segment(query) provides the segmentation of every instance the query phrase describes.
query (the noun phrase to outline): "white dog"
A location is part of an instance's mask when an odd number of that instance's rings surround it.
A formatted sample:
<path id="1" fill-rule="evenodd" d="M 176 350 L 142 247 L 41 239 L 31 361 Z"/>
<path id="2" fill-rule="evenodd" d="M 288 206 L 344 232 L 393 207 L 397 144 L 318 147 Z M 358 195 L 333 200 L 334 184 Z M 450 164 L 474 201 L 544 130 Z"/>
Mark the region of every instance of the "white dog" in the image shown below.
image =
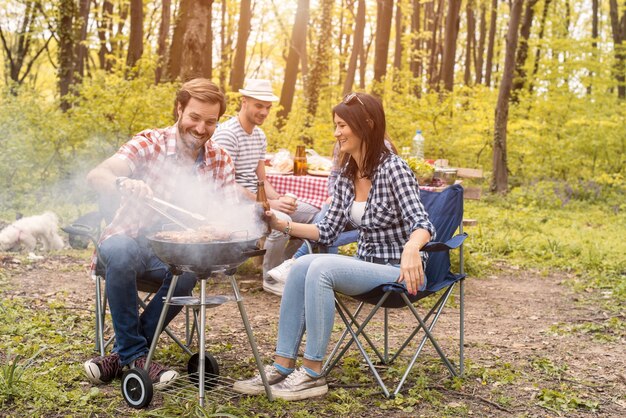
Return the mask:
<path id="1" fill-rule="evenodd" d="M 64 244 L 62 239 L 57 232 L 58 228 L 58 216 L 49 210 L 42 214 L 28 217 L 24 217 L 14 222 L 3 229 L 0 233 L 0 251 L 19 250 L 22 245 L 26 251 L 34 251 L 38 240 L 43 244 L 43 251 L 58 250 L 63 248 Z"/>

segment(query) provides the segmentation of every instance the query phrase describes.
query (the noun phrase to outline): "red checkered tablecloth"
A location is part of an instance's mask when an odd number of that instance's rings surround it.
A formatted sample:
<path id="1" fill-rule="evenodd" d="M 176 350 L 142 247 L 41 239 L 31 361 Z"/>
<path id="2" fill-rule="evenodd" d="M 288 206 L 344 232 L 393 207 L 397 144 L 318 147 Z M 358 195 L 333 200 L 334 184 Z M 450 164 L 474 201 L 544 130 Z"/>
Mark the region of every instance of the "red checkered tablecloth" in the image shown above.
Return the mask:
<path id="1" fill-rule="evenodd" d="M 270 183 L 279 194 L 292 193 L 299 197 L 298 199 L 321 209 L 322 204 L 327 200 L 328 196 L 327 188 L 328 181 L 328 177 L 305 175 L 307 176 L 300 176 L 273 174 L 268 173 L 266 176 Z"/>

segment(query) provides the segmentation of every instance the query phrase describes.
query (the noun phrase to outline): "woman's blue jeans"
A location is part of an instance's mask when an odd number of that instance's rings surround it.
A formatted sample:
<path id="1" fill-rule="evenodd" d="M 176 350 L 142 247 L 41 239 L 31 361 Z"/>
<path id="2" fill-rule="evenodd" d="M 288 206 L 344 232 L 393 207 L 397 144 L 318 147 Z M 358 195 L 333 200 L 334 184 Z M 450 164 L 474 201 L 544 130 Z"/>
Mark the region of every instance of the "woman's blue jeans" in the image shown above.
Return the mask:
<path id="1" fill-rule="evenodd" d="M 385 265 L 366 262 L 354 257 L 331 254 L 313 254 L 300 257 L 294 263 L 287 278 L 281 302 L 276 355 L 295 360 L 305 329 L 307 334 L 304 358 L 314 361 L 322 361 L 325 356 L 333 327 L 335 312 L 334 291 L 351 296 L 365 293 L 382 284 L 396 281 L 399 277 L 399 265 Z M 427 285 L 425 281 L 422 290 Z"/>
<path id="2" fill-rule="evenodd" d="M 164 305 L 163 300 L 166 296 L 173 277 L 167 265 L 155 256 L 145 238 L 134 239 L 125 235 L 114 235 L 101 243 L 99 249 L 100 257 L 105 269 L 105 286 L 110 308 L 116 340 L 114 351 L 119 354 L 121 364 L 125 365 L 148 353 L 151 342 L 154 337 L 160 314 Z M 139 316 L 137 294 L 137 279 L 158 283 L 160 287 L 143 312 Z M 179 276 L 174 295 L 179 296 L 189 296 L 196 282 L 196 275 L 187 272 Z M 165 326 L 175 317 L 182 307 L 170 306 L 165 321 Z"/>

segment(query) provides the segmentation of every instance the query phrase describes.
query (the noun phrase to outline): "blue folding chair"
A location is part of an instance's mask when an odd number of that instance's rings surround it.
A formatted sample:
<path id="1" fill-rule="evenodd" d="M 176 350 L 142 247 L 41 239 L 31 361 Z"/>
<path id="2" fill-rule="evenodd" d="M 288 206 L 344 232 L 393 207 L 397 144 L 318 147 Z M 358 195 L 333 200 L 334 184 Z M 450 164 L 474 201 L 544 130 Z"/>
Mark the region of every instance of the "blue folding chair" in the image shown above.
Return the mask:
<path id="1" fill-rule="evenodd" d="M 440 192 L 421 191 L 420 196 L 426 210 L 437 231 L 437 242 L 430 242 L 422 250 L 430 253 L 426 268 L 427 289 L 410 296 L 403 285 L 396 283 L 384 284 L 366 293 L 349 297 L 361 301 L 353 314 L 337 294 L 335 298 L 337 312 L 346 326 L 345 330 L 324 365 L 323 373 L 328 374 L 354 342 L 387 398 L 392 398 L 400 392 L 426 342 L 430 341 L 452 376 L 463 376 L 464 300 L 464 290 L 463 243 L 467 236 L 462 230 L 463 208 L 463 188 L 459 185 L 453 185 Z M 459 283 L 460 320 L 459 325 L 459 364 L 455 367 L 446 355 L 433 335 L 433 331 L 454 288 Z M 421 339 L 409 361 L 405 372 L 396 387 L 391 394 L 361 341 L 361 337 L 384 365 L 392 364 L 421 331 L 423 331 Z M 417 321 L 416 326 L 392 356 L 389 352 L 389 309 L 408 308 Z M 366 334 L 365 329 L 380 308 L 384 310 L 384 350 L 382 354 L 371 338 Z M 413 304 L 419 300 L 435 294 L 441 294 L 434 305 L 423 318 Z M 451 273 L 450 250 L 458 248 L 460 252 L 458 273 Z M 361 322 L 358 318 L 362 309 L 369 305 L 373 305 L 372 309 Z M 453 235 L 458 229 L 459 235 Z"/>

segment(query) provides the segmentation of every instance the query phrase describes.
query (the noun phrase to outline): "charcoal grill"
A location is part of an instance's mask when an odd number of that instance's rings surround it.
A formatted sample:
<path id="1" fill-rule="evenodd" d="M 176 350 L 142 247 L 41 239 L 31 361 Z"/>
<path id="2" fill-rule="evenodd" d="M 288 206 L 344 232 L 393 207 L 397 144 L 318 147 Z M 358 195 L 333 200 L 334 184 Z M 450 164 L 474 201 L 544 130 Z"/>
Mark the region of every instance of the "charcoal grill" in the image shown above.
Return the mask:
<path id="1" fill-rule="evenodd" d="M 154 387 L 147 371 L 152 360 L 168 309 L 170 305 L 181 305 L 194 308 L 194 316 L 199 310 L 199 320 L 198 339 L 199 351 L 190 358 L 187 367 L 191 383 L 198 387 L 200 407 L 205 405 L 206 391 L 214 386 L 219 376 L 219 369 L 216 359 L 205 351 L 206 309 L 219 306 L 223 303 L 234 299 L 237 303 L 242 320 L 268 399 L 273 400 L 270 387 L 266 377 L 251 326 L 248 319 L 238 285 L 234 275 L 237 268 L 250 257 L 263 255 L 266 251 L 255 246 L 258 238 L 249 238 L 246 234 L 234 233 L 226 240 L 195 243 L 175 242 L 158 238 L 156 233 L 147 237 L 156 256 L 169 266 L 173 277 L 147 358 L 144 368 L 133 368 L 125 372 L 122 378 L 122 393 L 129 406 L 139 409 L 149 405 L 153 396 Z M 173 293 L 179 276 L 184 271 L 195 273 L 200 283 L 200 297 L 174 297 Z M 230 282 L 234 297 L 220 295 L 206 296 L 206 283 L 208 278 L 215 273 L 223 273 Z"/>

